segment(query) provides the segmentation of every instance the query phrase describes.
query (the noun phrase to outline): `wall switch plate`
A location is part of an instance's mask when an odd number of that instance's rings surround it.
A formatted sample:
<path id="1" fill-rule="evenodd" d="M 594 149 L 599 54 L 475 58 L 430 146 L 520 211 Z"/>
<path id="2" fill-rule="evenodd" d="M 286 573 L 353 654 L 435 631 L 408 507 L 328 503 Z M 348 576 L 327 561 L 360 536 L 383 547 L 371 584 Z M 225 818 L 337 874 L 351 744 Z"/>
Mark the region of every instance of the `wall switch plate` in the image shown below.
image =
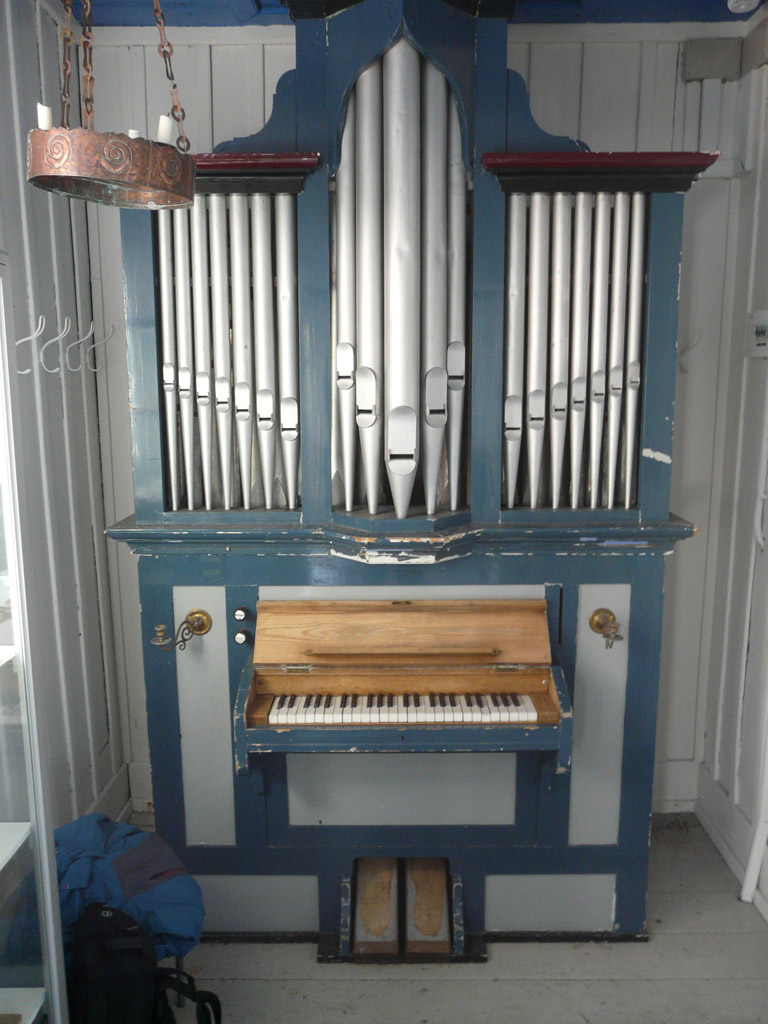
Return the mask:
<path id="1" fill-rule="evenodd" d="M 768 358 L 768 310 L 757 310 L 748 314 L 747 321 L 745 345 L 745 356 L 753 358 Z"/>

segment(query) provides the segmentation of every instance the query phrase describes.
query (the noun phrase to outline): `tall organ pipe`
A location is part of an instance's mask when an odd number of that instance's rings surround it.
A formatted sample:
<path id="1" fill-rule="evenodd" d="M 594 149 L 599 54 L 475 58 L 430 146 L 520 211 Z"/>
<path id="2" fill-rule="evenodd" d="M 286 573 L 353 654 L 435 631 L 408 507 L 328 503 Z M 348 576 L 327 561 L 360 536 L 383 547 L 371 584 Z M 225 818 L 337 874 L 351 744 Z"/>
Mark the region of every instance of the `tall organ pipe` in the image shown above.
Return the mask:
<path id="1" fill-rule="evenodd" d="M 530 508 L 537 508 L 544 445 L 547 375 L 549 272 L 550 196 L 542 193 L 532 193 L 530 203 L 528 298 L 528 359 L 526 384 L 527 396 L 527 443 L 530 495 Z"/>
<path id="2" fill-rule="evenodd" d="M 231 509 L 233 501 L 232 470 L 232 403 L 227 233 L 227 221 L 226 200 L 223 195 L 211 195 L 208 200 L 209 209 L 211 291 L 211 302 L 213 333 L 214 375 L 214 390 L 223 502 L 225 511 Z"/>
<path id="3" fill-rule="evenodd" d="M 251 196 L 251 234 L 253 281 L 253 318 L 255 369 L 255 421 L 260 457 L 265 508 L 271 510 L 273 503 L 275 468 L 276 408 L 277 389 L 275 357 L 275 323 L 272 248 L 272 219 L 271 198 L 269 194 L 256 194 Z"/>
<path id="4" fill-rule="evenodd" d="M 404 518 L 407 514 L 418 464 L 419 438 L 419 379 L 420 279 L 420 136 L 419 55 L 403 37 L 384 55 L 384 137 L 385 365 L 385 460 L 397 518 Z"/>
<path id="5" fill-rule="evenodd" d="M 570 332 L 571 240 L 571 196 L 563 193 L 556 193 L 553 200 L 551 328 L 550 336 L 551 344 L 549 399 L 550 444 L 551 458 L 551 495 L 553 508 L 559 508 L 562 481 L 568 402 L 568 376 Z"/>
<path id="6" fill-rule="evenodd" d="M 195 377 L 195 388 L 203 483 L 203 498 L 206 510 L 212 509 L 212 418 L 211 339 L 206 197 L 197 195 L 190 213 L 191 231 L 194 337 Z"/>
<path id="7" fill-rule="evenodd" d="M 456 101 L 449 96 L 448 159 L 448 344 L 447 356 L 448 394 L 447 456 L 448 464 L 450 509 L 458 509 L 464 399 L 466 376 L 466 250 L 467 223 L 466 201 L 466 174 L 462 157 L 462 137 Z"/>
<path id="8" fill-rule="evenodd" d="M 250 265 L 249 260 L 248 199 L 246 195 L 237 194 L 230 196 L 230 230 L 232 334 L 235 422 L 237 437 L 240 473 L 244 509 L 250 509 L 252 444 L 253 430 L 253 363 L 251 325 Z"/>
<path id="9" fill-rule="evenodd" d="M 601 462 L 606 381 L 606 356 L 608 311 L 611 197 L 609 193 L 598 193 L 596 197 L 593 252 L 592 305 L 590 336 L 589 398 L 590 406 L 590 445 L 589 464 L 590 508 L 598 508 L 601 498 Z"/>
<path id="10" fill-rule="evenodd" d="M 166 209 L 158 212 L 159 271 L 160 283 L 161 311 L 162 381 L 163 385 L 167 451 L 171 493 L 171 506 L 174 511 L 179 509 L 180 494 L 177 417 L 176 339 L 174 313 L 172 237 L 172 213 Z"/>
<path id="11" fill-rule="evenodd" d="M 279 416 L 281 448 L 288 508 L 296 508 L 298 500 L 299 447 L 299 395 L 298 326 L 296 215 L 296 198 L 287 194 L 277 194 L 274 199 L 275 207 L 276 263 L 279 387 Z"/>
<path id="12" fill-rule="evenodd" d="M 506 304 L 505 333 L 505 377 L 504 432 L 506 503 L 508 508 L 514 507 L 522 443 L 525 378 L 524 374 L 526 306 L 526 224 L 527 204 L 525 194 L 516 193 L 507 197 Z"/>
<path id="13" fill-rule="evenodd" d="M 382 64 L 378 60 L 361 74 L 356 84 L 357 142 L 356 164 L 357 176 L 356 180 L 357 330 L 357 365 L 355 382 L 356 418 L 359 433 L 368 510 L 372 515 L 377 513 L 380 487 L 384 417 L 383 412 L 384 362 L 383 345 L 382 184 Z"/>
<path id="14" fill-rule="evenodd" d="M 631 505 L 635 455 L 637 443 L 637 433 L 641 372 L 642 325 L 645 255 L 645 225 L 646 197 L 642 192 L 635 192 L 632 197 L 628 310 L 627 315 L 627 329 L 625 417 L 625 446 L 626 452 L 624 504 L 628 509 Z"/>
<path id="15" fill-rule="evenodd" d="M 422 472 L 427 515 L 434 514 L 437 502 L 437 491 L 447 418 L 447 285 L 447 207 L 446 203 L 448 159 L 448 89 L 445 77 L 428 59 L 422 62 L 422 124 L 423 154 L 421 169 L 422 215 L 422 268 L 421 323 L 422 366 L 421 450 Z"/>
<path id="16" fill-rule="evenodd" d="M 577 193 L 574 202 L 574 227 L 570 373 L 570 402 L 569 423 L 570 429 L 571 509 L 579 508 L 587 401 L 590 312 L 590 273 L 592 238 L 592 214 L 593 196 L 588 193 Z"/>
<path id="17" fill-rule="evenodd" d="M 194 433 L 195 429 L 194 406 L 194 370 L 191 297 L 190 288 L 189 216 L 184 207 L 173 211 L 177 338 L 177 374 L 184 473 L 188 509 L 194 510 Z"/>
<path id="18" fill-rule="evenodd" d="M 342 142 L 341 158 L 336 179 L 337 242 L 337 320 L 338 340 L 336 352 L 336 381 L 338 392 L 345 499 L 345 506 L 348 511 L 352 510 L 354 503 L 356 450 L 357 444 L 355 425 L 355 389 L 356 333 L 355 312 L 356 301 L 355 234 L 355 150 L 356 120 L 354 92 L 349 98 Z"/>
<path id="19" fill-rule="evenodd" d="M 607 508 L 613 508 L 619 457 L 619 442 L 624 381 L 624 360 L 626 317 L 629 216 L 629 194 L 617 193 L 614 200 L 613 233 L 611 271 L 611 288 L 607 391 L 608 406 L 607 461 Z"/>

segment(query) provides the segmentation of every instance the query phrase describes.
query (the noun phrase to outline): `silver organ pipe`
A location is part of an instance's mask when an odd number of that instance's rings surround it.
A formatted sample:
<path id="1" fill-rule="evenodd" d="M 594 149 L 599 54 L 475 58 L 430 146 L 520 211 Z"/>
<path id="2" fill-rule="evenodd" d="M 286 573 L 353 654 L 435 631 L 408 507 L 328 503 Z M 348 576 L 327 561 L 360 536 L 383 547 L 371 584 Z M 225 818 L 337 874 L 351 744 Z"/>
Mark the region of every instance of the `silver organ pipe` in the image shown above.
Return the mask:
<path id="1" fill-rule="evenodd" d="M 426 514 L 431 515 L 445 505 L 458 508 L 467 356 L 467 183 L 458 110 L 445 76 L 403 39 L 360 74 L 349 97 L 335 188 L 335 205 L 331 232 L 332 280 L 333 450 L 341 453 L 345 509 L 352 510 L 357 495 L 364 491 L 369 514 L 377 514 L 387 482 L 398 518 L 409 513 L 420 465 Z M 353 399 L 358 438 L 351 437 L 349 401 Z M 354 481 L 356 441 L 361 451 L 360 479 Z"/>
<path id="2" fill-rule="evenodd" d="M 357 443 L 355 413 L 356 314 L 355 204 L 355 97 L 353 93 L 349 98 L 342 144 L 342 153 L 336 181 L 337 236 L 336 243 L 338 271 L 337 276 L 337 317 L 336 384 L 339 392 L 338 396 L 343 476 L 346 509 L 350 510 L 354 507 L 355 471 Z"/>
<path id="3" fill-rule="evenodd" d="M 507 197 L 506 303 L 505 352 L 504 431 L 506 503 L 508 508 L 514 507 L 523 437 L 523 418 L 525 382 L 524 371 L 525 352 L 527 201 L 525 194 L 516 193 Z"/>
<path id="4" fill-rule="evenodd" d="M 203 497 L 205 508 L 209 510 L 213 508 L 212 429 L 213 392 L 211 374 L 211 312 L 210 301 L 206 198 L 198 194 L 190 212 L 192 268 L 195 378 L 195 389 L 203 485 Z"/>
<path id="5" fill-rule="evenodd" d="M 172 510 L 178 510 L 183 496 L 188 509 L 272 508 L 275 504 L 296 508 L 299 502 L 299 365 L 296 196 L 289 193 L 226 194 L 215 190 L 209 195 L 198 193 L 191 210 L 158 213 L 158 235 L 165 432 Z M 178 471 L 180 455 L 183 459 L 183 482 Z M 181 449 L 177 435 L 181 423 Z"/>
<path id="6" fill-rule="evenodd" d="M 608 508 L 613 508 L 619 455 L 619 440 L 624 382 L 624 360 L 626 317 L 629 216 L 629 194 L 621 192 L 616 194 L 614 201 L 612 252 L 609 346 L 608 356 L 607 383 L 608 417 L 607 442 L 606 503 Z"/>
<path id="7" fill-rule="evenodd" d="M 587 403 L 590 308 L 590 269 L 591 261 L 593 196 L 588 193 L 577 193 L 574 202 L 574 228 L 570 376 L 570 400 L 569 413 L 571 478 L 570 482 L 571 508 L 575 509 L 579 507 L 582 479 L 583 451 Z"/>
<path id="8" fill-rule="evenodd" d="M 462 155 L 462 135 L 456 103 L 449 97 L 448 108 L 449 126 L 448 145 L 448 344 L 446 360 L 448 379 L 448 405 L 447 448 L 450 508 L 454 511 L 458 508 L 463 417 L 466 374 L 467 212 L 467 180 Z"/>
<path id="9" fill-rule="evenodd" d="M 407 514 L 419 459 L 419 420 L 420 242 L 420 94 L 419 55 L 403 37 L 383 58 L 384 207 L 385 301 L 384 329 L 385 343 L 385 462 L 397 518 L 404 518 Z"/>
<path id="10" fill-rule="evenodd" d="M 299 463 L 299 371 L 296 218 L 296 201 L 293 195 L 280 194 L 275 196 L 274 204 L 275 214 L 276 262 L 279 392 L 279 424 L 285 488 L 288 507 L 294 510 L 298 503 Z"/>
<path id="11" fill-rule="evenodd" d="M 246 195 L 238 194 L 230 197 L 229 204 L 230 232 L 232 331 L 232 359 L 234 386 L 234 407 L 243 507 L 248 510 L 251 506 L 253 414 L 253 354 L 252 345 L 248 200 Z"/>
<path id="12" fill-rule="evenodd" d="M 275 355 L 275 316 L 273 284 L 272 237 L 272 203 L 269 194 L 251 195 L 251 233 L 253 285 L 253 321 L 255 368 L 255 421 L 260 457 L 265 508 L 272 509 L 275 474 L 275 454 L 277 389 Z"/>
<path id="13" fill-rule="evenodd" d="M 188 509 L 194 509 L 194 415 L 195 411 L 194 376 L 189 235 L 189 216 L 187 210 L 183 208 L 173 211 L 175 285 L 177 340 L 177 381 L 183 456 L 184 479 Z"/>
<path id="14" fill-rule="evenodd" d="M 503 412 L 504 464 L 504 501 L 508 509 L 517 506 L 519 495 L 528 495 L 531 508 L 568 503 L 573 510 L 586 506 L 592 508 L 632 507 L 639 425 L 639 393 L 642 369 L 643 300 L 646 239 L 646 196 L 642 193 L 520 193 L 507 194 Z M 542 467 L 548 456 L 550 473 L 547 481 Z"/>
<path id="15" fill-rule="evenodd" d="M 629 284 L 627 319 L 626 373 L 625 386 L 625 461 L 624 504 L 628 508 L 632 503 L 635 454 L 637 442 L 637 431 L 641 373 L 643 298 L 645 270 L 645 237 L 646 197 L 642 192 L 635 192 L 632 197 Z"/>
<path id="16" fill-rule="evenodd" d="M 356 285 L 357 309 L 356 419 L 359 432 L 367 506 L 372 515 L 378 511 L 383 445 L 383 392 L 384 370 L 383 335 L 382 190 L 382 61 L 376 61 L 360 75 L 356 85 L 357 133 L 356 227 L 357 257 Z"/>
<path id="17" fill-rule="evenodd" d="M 231 363 L 228 259 L 226 198 L 222 195 L 212 195 L 208 198 L 211 277 L 211 301 L 213 336 L 214 394 L 223 504 L 225 511 L 233 507 L 233 466 L 232 429 L 233 406 L 231 377 Z"/>
<path id="18" fill-rule="evenodd" d="M 598 508 L 601 502 L 601 464 L 606 383 L 606 358 L 608 314 L 611 195 L 601 192 L 596 195 L 594 229 L 592 283 L 592 308 L 590 330 L 589 406 L 590 410 L 589 475 L 590 508 Z"/>
<path id="19" fill-rule="evenodd" d="M 570 318 L 571 266 L 571 196 L 563 193 L 556 193 L 553 200 L 552 218 L 553 222 L 552 239 L 551 307 L 549 413 L 551 472 L 551 503 L 553 508 L 559 508 L 561 494 L 568 404 L 568 382 Z"/>
<path id="20" fill-rule="evenodd" d="M 435 514 L 438 483 L 447 419 L 447 360 L 448 320 L 447 235 L 448 227 L 446 198 L 448 181 L 448 89 L 444 75 L 430 62 L 422 62 L 422 129 L 424 152 L 421 166 L 422 220 L 422 274 L 421 319 L 422 365 L 421 446 L 422 473 L 427 515 Z"/>
<path id="21" fill-rule="evenodd" d="M 172 212 L 165 210 L 158 213 L 158 254 L 161 307 L 162 382 L 168 471 L 170 480 L 171 506 L 174 511 L 180 508 L 177 399 L 176 337 L 174 306 Z"/>
<path id="22" fill-rule="evenodd" d="M 538 508 L 541 471 L 544 448 L 547 372 L 549 285 L 550 215 L 551 202 L 549 194 L 533 193 L 530 200 L 528 295 L 526 391 L 526 432 L 530 497 L 530 508 Z"/>

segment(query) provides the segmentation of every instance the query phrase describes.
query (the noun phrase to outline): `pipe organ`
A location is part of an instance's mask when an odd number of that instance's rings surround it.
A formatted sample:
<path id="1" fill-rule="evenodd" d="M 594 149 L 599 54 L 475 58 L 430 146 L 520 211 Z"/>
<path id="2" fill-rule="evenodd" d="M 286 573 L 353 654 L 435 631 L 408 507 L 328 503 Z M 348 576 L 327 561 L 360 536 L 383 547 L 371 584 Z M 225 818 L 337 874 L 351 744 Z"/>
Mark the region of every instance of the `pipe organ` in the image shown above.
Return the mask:
<path id="1" fill-rule="evenodd" d="M 361 0 L 330 13 L 315 0 L 286 0 L 296 19 L 296 68 L 281 79 L 268 125 L 197 158 L 197 197 L 190 211 L 122 213 L 136 514 L 109 531 L 138 554 L 156 825 L 212 893 L 215 930 L 317 932 L 323 958 L 387 955 L 483 958 L 483 936 L 559 934 L 622 937 L 643 935 L 665 555 L 693 528 L 670 514 L 669 500 L 682 194 L 714 157 L 687 153 L 590 153 L 577 141 L 548 135 L 532 121 L 521 79 L 506 68 L 506 5 L 455 0 Z M 436 894 L 435 928 L 411 917 L 418 886 Z M 175 650 L 169 637 L 183 622 L 206 625 Z M 385 893 L 383 918 L 370 912 L 371 893 Z"/>

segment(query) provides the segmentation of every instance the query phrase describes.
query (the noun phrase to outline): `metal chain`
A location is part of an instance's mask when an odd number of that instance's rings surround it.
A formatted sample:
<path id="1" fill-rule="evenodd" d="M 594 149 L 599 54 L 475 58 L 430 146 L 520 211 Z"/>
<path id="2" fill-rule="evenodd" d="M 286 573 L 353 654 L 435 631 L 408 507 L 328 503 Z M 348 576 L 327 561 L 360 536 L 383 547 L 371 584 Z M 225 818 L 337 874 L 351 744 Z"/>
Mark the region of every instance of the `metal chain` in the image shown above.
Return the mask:
<path id="1" fill-rule="evenodd" d="M 91 7 L 91 0 L 82 0 L 82 24 L 83 74 L 82 78 L 83 88 L 82 100 L 84 128 L 93 129 L 93 86 L 94 78 L 92 72 L 91 58 L 93 42 Z"/>
<path id="2" fill-rule="evenodd" d="M 75 38 L 71 28 L 72 0 L 63 0 L 65 11 L 65 23 L 62 32 L 62 82 L 61 95 L 62 117 L 61 123 L 64 128 L 69 129 L 70 125 L 70 99 L 69 90 L 71 70 L 71 49 Z"/>
<path id="3" fill-rule="evenodd" d="M 177 124 L 178 134 L 176 145 L 180 152 L 187 153 L 191 147 L 184 129 L 185 110 L 181 106 L 172 66 L 171 59 L 173 48 L 167 38 L 165 31 L 165 21 L 159 0 L 153 0 L 154 14 L 161 40 L 158 46 L 158 52 L 164 61 L 167 78 L 170 84 L 171 104 L 171 115 Z"/>

